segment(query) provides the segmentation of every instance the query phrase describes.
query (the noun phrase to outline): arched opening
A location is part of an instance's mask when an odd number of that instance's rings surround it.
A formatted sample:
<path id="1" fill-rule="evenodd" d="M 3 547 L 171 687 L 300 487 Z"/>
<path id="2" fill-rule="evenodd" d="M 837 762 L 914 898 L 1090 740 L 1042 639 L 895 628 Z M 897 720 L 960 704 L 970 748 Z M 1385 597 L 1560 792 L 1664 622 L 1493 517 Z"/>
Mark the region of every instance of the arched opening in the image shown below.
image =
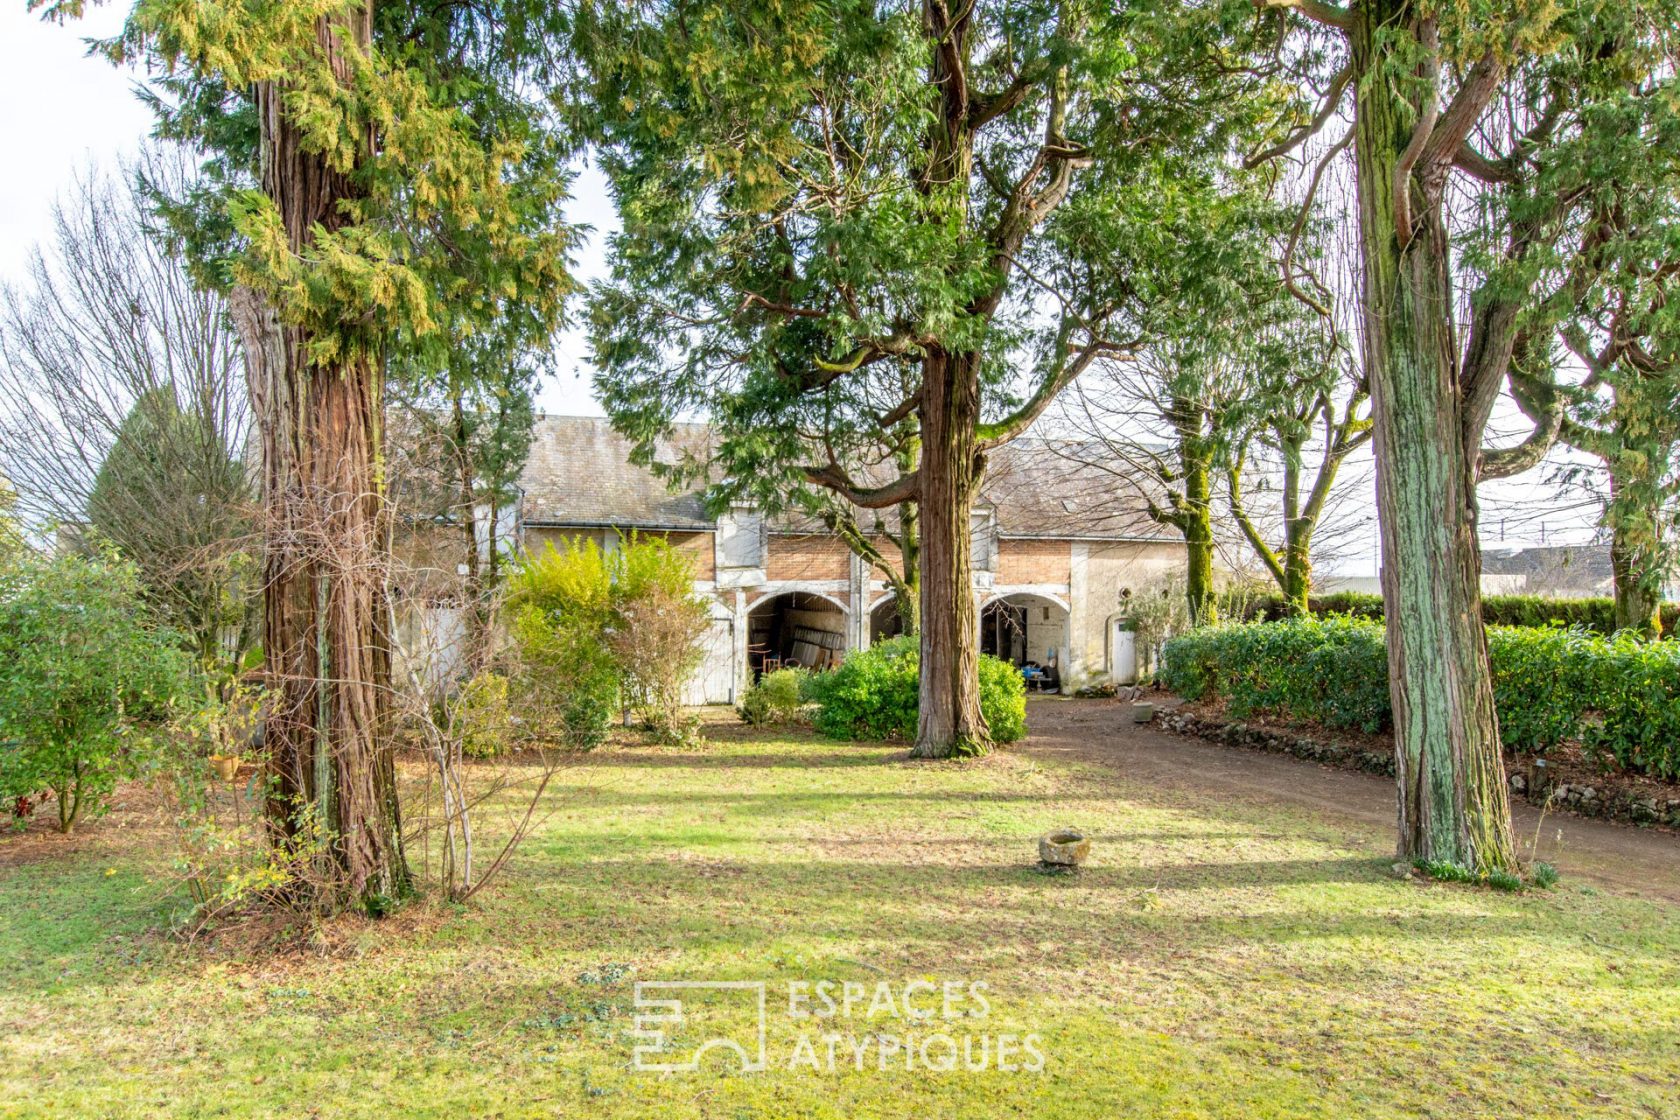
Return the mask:
<path id="1" fill-rule="evenodd" d="M 870 639 L 872 645 L 900 635 L 904 632 L 903 620 L 898 608 L 898 599 L 896 594 L 890 594 L 874 605 L 870 615 Z"/>
<path id="2" fill-rule="evenodd" d="M 1065 607 L 1048 597 L 1026 593 L 1000 596 L 986 603 L 981 613 L 980 651 L 1021 667 L 1029 689 L 1036 691 L 1059 692 L 1070 660 L 1069 615 Z"/>
<path id="3" fill-rule="evenodd" d="M 784 667 L 796 667 L 821 670 L 837 665 L 846 650 L 847 613 L 837 602 L 821 594 L 795 591 L 770 596 L 753 605 L 748 614 L 748 653 L 755 680 L 762 673 Z"/>

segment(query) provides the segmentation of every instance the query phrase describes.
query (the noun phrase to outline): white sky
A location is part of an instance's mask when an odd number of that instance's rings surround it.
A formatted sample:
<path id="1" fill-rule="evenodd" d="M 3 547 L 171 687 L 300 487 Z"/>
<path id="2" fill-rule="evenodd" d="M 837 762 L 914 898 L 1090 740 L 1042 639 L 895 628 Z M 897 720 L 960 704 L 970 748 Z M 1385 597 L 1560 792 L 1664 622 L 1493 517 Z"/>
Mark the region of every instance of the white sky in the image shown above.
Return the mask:
<path id="1" fill-rule="evenodd" d="M 84 37 L 111 35 L 119 26 L 127 5 L 92 8 L 88 19 L 65 27 L 46 24 L 24 10 L 23 0 L 0 0 L 0 151 L 8 155 L 8 165 L 0 175 L 0 281 L 20 281 L 31 248 L 47 231 L 52 203 L 78 169 L 93 163 L 108 168 L 136 150 L 150 129 L 150 114 L 132 95 L 136 73 L 117 70 L 101 59 L 86 57 Z M 1580 508 L 1579 496 L 1561 496 L 1541 481 L 1543 470 L 1483 490 L 1483 538 L 1487 544 L 1580 541 L 1590 535 L 1593 511 Z M 559 341 L 558 373 L 542 390 L 538 403 L 544 411 L 561 414 L 601 414 L 590 387 L 585 344 L 579 331 L 571 328 Z M 586 283 L 604 273 L 603 234 L 616 226 L 616 216 L 600 175 L 587 168 L 575 185 L 568 217 L 595 230 L 575 262 L 575 273 Z M 1336 565 L 1348 576 L 1375 573 L 1374 532 Z"/>

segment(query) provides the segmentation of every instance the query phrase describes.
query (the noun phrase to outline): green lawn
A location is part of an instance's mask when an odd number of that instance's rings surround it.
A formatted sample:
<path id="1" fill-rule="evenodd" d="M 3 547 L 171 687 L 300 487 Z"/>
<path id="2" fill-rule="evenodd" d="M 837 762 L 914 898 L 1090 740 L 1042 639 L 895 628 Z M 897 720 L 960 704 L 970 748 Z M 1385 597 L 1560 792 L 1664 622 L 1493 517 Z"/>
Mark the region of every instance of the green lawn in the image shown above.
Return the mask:
<path id="1" fill-rule="evenodd" d="M 158 932 L 175 901 L 157 887 L 160 836 L 115 818 L 93 824 L 77 851 L 0 863 L 0 1116 L 554 1116 L 859 1117 L 1680 1116 L 1680 911 L 1566 882 L 1551 893 L 1514 896 L 1392 878 L 1386 836 L 1271 806 L 1237 806 L 1131 785 L 1122 776 L 1005 754 L 972 763 L 907 764 L 899 748 L 840 744 L 723 726 L 701 751 L 609 746 L 561 774 L 549 794 L 555 811 L 492 890 L 465 909 L 422 903 L 387 922 L 337 929 L 331 954 L 255 957 L 236 939 L 186 946 Z M 658 1074 L 633 1069 L 634 980 L 767 980 L 769 1071 L 741 1074 L 715 1053 L 698 1072 Z M 787 984 L 828 978 L 865 985 L 984 981 L 989 1015 L 932 1024 L 864 1013 L 815 1023 L 786 1016 Z M 1036 1035 L 1043 1071 L 912 1071 L 869 1044 L 861 1071 L 843 1040 L 833 1069 L 787 1066 L 804 1038 L 825 1068 L 822 1034 L 853 1036 L 947 1033 L 985 1047 L 1004 1035 Z M 1036 835 L 1069 822 L 1095 834 L 1092 864 L 1075 878 L 1034 871 Z M 695 1006 L 729 1024 L 731 1014 L 697 994 Z"/>

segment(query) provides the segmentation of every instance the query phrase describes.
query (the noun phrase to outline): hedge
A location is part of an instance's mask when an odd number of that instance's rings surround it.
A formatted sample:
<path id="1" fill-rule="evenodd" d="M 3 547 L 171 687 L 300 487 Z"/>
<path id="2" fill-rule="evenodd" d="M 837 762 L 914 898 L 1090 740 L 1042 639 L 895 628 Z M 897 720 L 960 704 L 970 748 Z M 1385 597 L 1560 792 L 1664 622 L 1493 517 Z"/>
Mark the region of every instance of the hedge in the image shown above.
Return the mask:
<path id="1" fill-rule="evenodd" d="M 1615 632 L 1613 600 L 1608 597 L 1569 599 L 1529 595 L 1495 595 L 1482 597 L 1483 621 L 1490 626 L 1527 627 L 1573 627 L 1608 636 Z M 1309 612 L 1315 616 L 1342 615 L 1379 622 L 1384 616 L 1381 595 L 1355 592 L 1339 592 L 1309 598 Z M 1286 602 L 1280 595 L 1269 595 L 1243 601 L 1233 601 L 1226 613 L 1247 622 L 1283 619 L 1291 614 Z M 1672 637 L 1680 625 L 1680 603 L 1665 603 L 1662 607 L 1663 635 Z"/>
<path id="2" fill-rule="evenodd" d="M 1487 635 L 1503 744 L 1513 752 L 1542 753 L 1569 739 L 1615 759 L 1621 766 L 1663 778 L 1680 778 L 1680 643 L 1642 641 L 1630 636 L 1608 638 L 1579 629 L 1490 627 Z M 1188 699 L 1222 696 L 1238 719 L 1261 712 L 1316 722 L 1332 728 L 1378 733 L 1392 727 L 1383 626 L 1341 616 L 1203 628 L 1172 639 L 1164 647 L 1160 677 L 1163 686 Z"/>

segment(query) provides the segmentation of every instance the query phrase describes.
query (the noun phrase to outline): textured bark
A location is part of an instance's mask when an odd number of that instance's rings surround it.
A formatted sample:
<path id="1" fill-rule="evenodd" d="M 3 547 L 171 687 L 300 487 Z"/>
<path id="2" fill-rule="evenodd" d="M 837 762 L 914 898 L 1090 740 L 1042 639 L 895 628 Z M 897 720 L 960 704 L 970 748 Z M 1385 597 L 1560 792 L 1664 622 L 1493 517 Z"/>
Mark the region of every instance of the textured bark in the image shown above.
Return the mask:
<path id="1" fill-rule="evenodd" d="M 1611 536 L 1610 554 L 1613 582 L 1614 622 L 1617 629 L 1632 630 L 1649 637 L 1659 637 L 1662 632 L 1662 560 L 1657 515 L 1646 509 L 1635 510 L 1623 508 L 1629 503 L 1618 501 L 1620 489 L 1615 471 L 1616 463 L 1611 460 L 1611 499 L 1609 505 Z"/>
<path id="2" fill-rule="evenodd" d="M 1211 495 L 1212 451 L 1200 431 L 1182 424 L 1179 429 L 1179 445 L 1183 485 L 1183 501 L 1177 512 L 1177 523 L 1184 536 L 1187 550 L 1186 595 L 1190 618 L 1193 626 L 1215 622 L 1214 554 Z M 1201 427 L 1200 410 L 1196 410 L 1196 429 Z"/>
<path id="3" fill-rule="evenodd" d="M 1186 501 L 1181 524 L 1187 549 L 1186 596 L 1192 625 L 1202 625 L 1215 621 L 1214 556 L 1209 471 L 1205 462 L 1184 478 Z"/>
<path id="4" fill-rule="evenodd" d="M 934 348 L 924 359 L 920 414 L 923 443 L 918 501 L 921 521 L 921 630 L 918 734 L 913 753 L 918 757 L 939 758 L 984 753 L 990 746 L 989 733 L 980 709 L 978 686 L 978 618 L 972 582 L 971 543 L 973 504 L 985 463 L 976 436 L 980 405 L 977 353 L 952 355 Z"/>
<path id="5" fill-rule="evenodd" d="M 918 757 L 940 758 L 983 753 L 991 746 L 978 695 L 978 619 L 972 580 L 972 508 L 985 461 L 978 440 L 981 402 L 978 352 L 952 353 L 936 343 L 923 349 L 918 411 L 921 452 L 917 494 L 921 535 L 921 609 L 918 735 L 912 752 Z M 918 183 L 930 220 L 966 220 L 973 169 L 973 137 L 967 71 L 972 8 L 953 9 L 937 0 L 924 0 L 924 29 L 933 45 L 929 77 L 940 98 L 927 129 L 926 158 Z M 995 307 L 973 306 L 970 311 L 986 317 Z"/>
<path id="6" fill-rule="evenodd" d="M 401 895 L 408 887 L 386 714 L 390 675 L 384 572 L 386 531 L 381 472 L 382 383 L 376 363 L 365 353 L 320 365 L 311 360 L 306 329 L 283 323 L 256 294 L 242 288 L 231 303 L 246 347 L 248 377 L 261 439 L 265 522 L 263 635 L 271 698 L 265 726 L 272 789 L 266 809 L 277 844 L 306 835 L 311 817 L 322 828 L 326 851 L 298 890 L 315 892 L 314 903 L 326 907 Z M 263 83 L 254 90 L 261 129 L 262 187 L 279 209 L 294 252 L 307 245 L 316 227 L 332 230 L 345 222 L 340 203 L 356 195 L 354 184 L 309 150 L 283 108 L 284 86 Z M 322 53 L 337 65 L 342 32 L 364 45 L 371 34 L 371 8 L 320 22 L 317 33 Z"/>
<path id="7" fill-rule="evenodd" d="M 919 507 L 916 501 L 907 501 L 900 509 L 900 527 L 899 542 L 901 558 L 899 568 L 890 577 L 895 595 L 895 603 L 904 635 L 919 635 L 921 630 L 920 523 Z"/>
<path id="8" fill-rule="evenodd" d="M 1463 388 L 1453 321 L 1447 234 L 1439 204 L 1448 168 L 1437 163 L 1419 167 L 1401 186 L 1419 200 L 1411 226 L 1396 215 L 1396 172 L 1413 138 L 1413 120 L 1376 45 L 1378 28 L 1411 26 L 1419 14 L 1410 0 L 1368 0 L 1352 32 L 1358 85 L 1356 124 L 1359 216 L 1364 265 L 1365 362 L 1373 397 L 1382 569 L 1399 785 L 1399 853 L 1405 859 L 1446 861 L 1480 872 L 1515 869 L 1516 859 L 1480 606 L 1475 484 L 1481 427 Z M 1398 232 L 1403 227 L 1413 234 L 1404 244 Z"/>
<path id="9" fill-rule="evenodd" d="M 1303 519 L 1293 519 L 1286 525 L 1286 542 L 1282 566 L 1283 578 L 1280 589 L 1290 613 L 1305 616 L 1310 610 L 1309 603 L 1312 581 L 1311 542 L 1313 523 Z"/>

